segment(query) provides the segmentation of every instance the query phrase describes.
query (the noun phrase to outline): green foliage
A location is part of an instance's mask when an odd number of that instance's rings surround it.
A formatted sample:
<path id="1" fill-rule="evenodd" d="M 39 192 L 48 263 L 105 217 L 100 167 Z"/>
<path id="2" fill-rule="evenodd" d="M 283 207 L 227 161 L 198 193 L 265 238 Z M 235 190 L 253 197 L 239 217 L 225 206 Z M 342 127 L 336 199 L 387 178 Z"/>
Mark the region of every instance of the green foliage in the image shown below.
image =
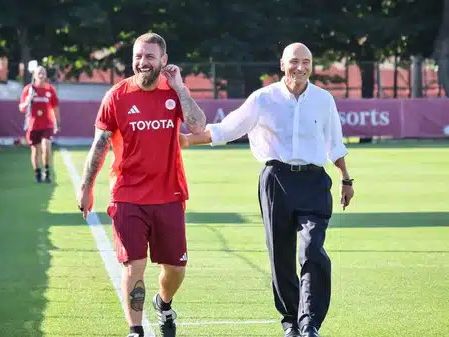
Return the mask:
<path id="1" fill-rule="evenodd" d="M 284 46 L 298 40 L 307 44 L 316 56 L 327 62 L 339 61 L 344 57 L 357 62 L 380 61 L 394 55 L 407 60 L 412 54 L 420 54 L 425 57 L 431 56 L 435 39 L 441 19 L 442 5 L 439 0 L 306 0 L 302 1 L 286 0 L 249 2 L 240 0 L 223 1 L 113 0 L 98 1 L 84 0 L 46 0 L 38 1 L 24 0 L 12 2 L 5 0 L 0 0 L 0 55 L 7 55 L 13 65 L 30 57 L 40 59 L 52 57 L 54 65 L 61 69 L 70 69 L 69 75 L 77 76 L 82 72 L 97 66 L 101 68 L 115 67 L 117 72 L 130 73 L 130 58 L 133 39 L 146 31 L 156 31 L 167 39 L 170 62 L 206 62 L 210 60 L 225 62 L 277 62 Z M 105 48 L 111 50 L 101 58 L 93 57 L 92 53 Z M 256 77 L 271 70 L 262 68 Z M 118 64 L 126 65 L 123 70 Z"/>

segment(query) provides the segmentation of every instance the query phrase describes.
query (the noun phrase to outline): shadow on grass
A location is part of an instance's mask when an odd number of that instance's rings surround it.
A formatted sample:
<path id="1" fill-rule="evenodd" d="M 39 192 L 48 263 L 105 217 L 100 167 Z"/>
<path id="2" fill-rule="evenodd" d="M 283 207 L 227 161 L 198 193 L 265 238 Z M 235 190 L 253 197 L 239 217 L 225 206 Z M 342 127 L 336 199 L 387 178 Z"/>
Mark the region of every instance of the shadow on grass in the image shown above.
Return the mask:
<path id="1" fill-rule="evenodd" d="M 386 148 L 384 149 L 393 148 L 445 148 L 449 147 L 449 139 L 396 139 L 386 140 L 376 141 L 372 143 L 351 143 L 346 145 L 351 148 L 367 148 L 365 149 L 374 148 Z"/>
<path id="2" fill-rule="evenodd" d="M 246 256 L 242 254 L 245 251 L 239 250 L 230 249 L 229 245 L 226 239 L 222 233 L 221 233 L 220 229 L 213 226 L 207 226 L 207 228 L 215 234 L 217 238 L 221 245 L 220 251 L 222 251 L 226 253 L 234 256 L 245 263 L 249 268 L 255 272 L 260 274 L 266 277 L 270 277 L 270 274 L 268 273 L 262 268 L 258 265 L 252 261 Z"/>
<path id="3" fill-rule="evenodd" d="M 186 219 L 187 223 L 204 223 L 208 224 L 219 223 L 251 223 L 250 219 L 238 213 L 228 212 L 215 212 L 211 213 L 193 212 L 186 212 Z M 260 219 L 259 215 L 256 216 Z"/>
<path id="4" fill-rule="evenodd" d="M 449 212 L 400 212 L 396 213 L 335 213 L 331 219 L 331 227 L 350 228 L 365 228 L 388 227 L 426 227 L 449 226 Z"/>
<path id="5" fill-rule="evenodd" d="M 372 143 L 349 143 L 345 145 L 350 148 L 386 148 L 384 149 L 393 148 L 445 148 L 449 147 L 449 139 L 390 139 L 388 140 L 384 140 L 376 141 Z M 183 150 L 183 151 L 200 150 L 210 149 L 211 150 L 243 150 L 250 151 L 248 141 L 238 141 L 240 142 L 235 142 L 222 146 L 211 147 L 210 145 L 201 145 L 193 146 Z"/>
<path id="6" fill-rule="evenodd" d="M 41 330 L 43 315 L 47 302 L 45 295 L 48 285 L 47 271 L 50 265 L 51 258 L 49 252 L 53 248 L 49 240 L 49 228 L 51 224 L 48 220 L 48 215 L 45 211 L 54 189 L 54 184 L 38 184 L 34 183 L 32 170 L 29 163 L 29 149 L 9 149 L 2 151 L 0 163 L 0 185 L 2 189 L 0 196 L 0 254 L 2 261 L 0 277 L 0 336 L 15 337 L 31 336 L 36 337 L 44 336 Z"/>
<path id="7" fill-rule="evenodd" d="M 449 226 L 449 212 L 399 212 L 397 213 L 334 213 L 330 222 L 330 227 L 351 228 L 401 227 L 434 227 Z M 204 224 L 209 226 L 230 225 L 236 225 L 248 227 L 258 227 L 262 226 L 262 220 L 259 213 L 214 212 L 186 212 L 186 221 L 188 225 L 200 225 Z M 72 213 L 46 213 L 46 219 L 52 224 L 71 226 L 85 226 L 80 212 L 74 212 Z M 111 220 L 105 212 L 96 212 L 103 224 L 107 225 L 111 223 Z"/>
<path id="8" fill-rule="evenodd" d="M 331 227 L 348 228 L 365 228 L 388 227 L 426 227 L 449 226 L 449 212 L 400 212 L 396 213 L 335 213 L 331 219 Z M 212 212 L 187 212 L 186 217 L 188 224 L 193 224 L 197 225 L 206 224 L 209 226 L 213 226 L 225 224 L 232 224 L 248 226 L 261 226 L 261 216 L 257 213 Z"/>

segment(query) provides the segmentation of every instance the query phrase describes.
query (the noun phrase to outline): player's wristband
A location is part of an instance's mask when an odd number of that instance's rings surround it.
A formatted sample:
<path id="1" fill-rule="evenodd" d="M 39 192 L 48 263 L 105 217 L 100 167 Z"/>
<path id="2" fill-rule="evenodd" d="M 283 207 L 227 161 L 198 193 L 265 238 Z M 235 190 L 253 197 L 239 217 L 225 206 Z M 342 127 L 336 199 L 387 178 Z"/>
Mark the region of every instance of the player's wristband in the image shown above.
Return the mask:
<path id="1" fill-rule="evenodd" d="M 352 186 L 353 184 L 354 179 L 343 179 L 342 182 L 343 185 Z"/>

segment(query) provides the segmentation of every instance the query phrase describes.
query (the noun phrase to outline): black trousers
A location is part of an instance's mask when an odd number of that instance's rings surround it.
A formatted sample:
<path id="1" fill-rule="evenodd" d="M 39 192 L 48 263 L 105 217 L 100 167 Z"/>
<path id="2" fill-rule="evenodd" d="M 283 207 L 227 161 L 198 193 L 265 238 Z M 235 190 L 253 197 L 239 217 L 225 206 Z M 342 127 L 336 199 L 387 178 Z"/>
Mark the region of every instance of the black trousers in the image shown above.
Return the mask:
<path id="1" fill-rule="evenodd" d="M 325 317 L 329 307 L 331 291 L 331 262 L 323 247 L 328 222 L 332 212 L 332 199 L 330 191 L 332 182 L 327 173 L 323 169 L 294 172 L 285 166 L 266 166 L 261 172 L 259 182 L 259 201 L 265 229 L 266 241 L 271 265 L 273 290 L 275 306 L 283 317 L 282 322 L 284 330 L 292 326 L 300 328 L 307 324 L 312 325 L 319 329 Z M 297 273 L 297 244 L 299 232 L 299 254 L 300 274 Z"/>

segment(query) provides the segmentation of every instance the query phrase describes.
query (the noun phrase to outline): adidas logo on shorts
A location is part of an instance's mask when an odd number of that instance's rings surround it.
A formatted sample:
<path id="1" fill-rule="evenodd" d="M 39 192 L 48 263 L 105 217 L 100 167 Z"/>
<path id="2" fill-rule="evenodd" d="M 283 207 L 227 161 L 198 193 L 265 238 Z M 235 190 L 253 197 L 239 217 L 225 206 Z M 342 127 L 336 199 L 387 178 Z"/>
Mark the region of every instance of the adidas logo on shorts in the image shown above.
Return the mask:
<path id="1" fill-rule="evenodd" d="M 179 261 L 187 261 L 187 253 L 184 253 L 180 259 Z"/>

